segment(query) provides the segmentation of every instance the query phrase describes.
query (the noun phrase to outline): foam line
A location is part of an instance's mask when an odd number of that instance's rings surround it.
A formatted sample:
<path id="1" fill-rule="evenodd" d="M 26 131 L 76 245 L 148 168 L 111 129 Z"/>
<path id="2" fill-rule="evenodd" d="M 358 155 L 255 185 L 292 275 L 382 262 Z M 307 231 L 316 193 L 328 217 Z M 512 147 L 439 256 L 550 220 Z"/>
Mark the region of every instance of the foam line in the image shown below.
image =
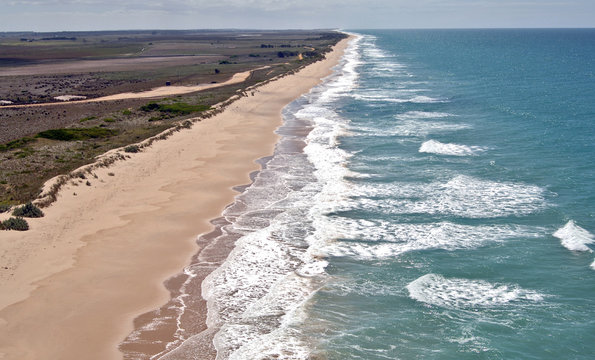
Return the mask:
<path id="1" fill-rule="evenodd" d="M 407 289 L 411 298 L 421 302 L 437 306 L 449 308 L 465 308 L 506 306 L 518 303 L 538 302 L 544 300 L 544 295 L 535 291 L 523 289 L 516 285 L 504 284 L 494 284 L 481 280 L 472 280 L 456 278 L 446 278 L 437 274 L 426 274 L 408 284 Z"/>

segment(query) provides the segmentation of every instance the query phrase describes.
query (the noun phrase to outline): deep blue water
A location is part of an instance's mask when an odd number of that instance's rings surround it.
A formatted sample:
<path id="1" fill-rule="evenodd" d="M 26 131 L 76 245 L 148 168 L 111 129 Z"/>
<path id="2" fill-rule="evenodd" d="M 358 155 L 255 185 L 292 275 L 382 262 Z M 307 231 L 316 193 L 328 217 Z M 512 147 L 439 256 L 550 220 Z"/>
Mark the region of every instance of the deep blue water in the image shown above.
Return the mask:
<path id="1" fill-rule="evenodd" d="M 360 32 L 331 78 L 284 110 L 286 124 L 278 131 L 284 137 L 256 180 L 225 213 L 239 239 L 230 259 L 206 281 L 212 321 L 223 325 L 215 340 L 222 358 L 439 359 L 592 359 L 595 353 L 595 267 L 593 258 L 595 217 L 595 30 L 389 30 Z"/>

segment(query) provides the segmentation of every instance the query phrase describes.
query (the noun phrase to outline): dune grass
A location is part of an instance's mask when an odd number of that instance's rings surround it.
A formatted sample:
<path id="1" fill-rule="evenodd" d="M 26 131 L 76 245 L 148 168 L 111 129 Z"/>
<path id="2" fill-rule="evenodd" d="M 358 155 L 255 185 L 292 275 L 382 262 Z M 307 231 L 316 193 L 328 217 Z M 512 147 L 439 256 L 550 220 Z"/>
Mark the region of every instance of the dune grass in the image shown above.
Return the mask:
<path id="1" fill-rule="evenodd" d="M 210 106 L 201 104 L 195 105 L 190 104 L 183 102 L 179 102 L 162 104 L 154 102 L 151 102 L 141 107 L 141 111 L 142 110 L 146 112 L 154 111 L 158 111 L 164 113 L 169 113 L 177 115 L 187 115 L 193 113 L 205 111 L 210 109 Z"/>
<path id="2" fill-rule="evenodd" d="M 40 132 L 35 136 L 39 137 L 52 140 L 66 141 L 105 138 L 115 135 L 119 132 L 116 129 L 112 129 L 96 127 L 90 128 L 73 128 L 53 129 Z"/>

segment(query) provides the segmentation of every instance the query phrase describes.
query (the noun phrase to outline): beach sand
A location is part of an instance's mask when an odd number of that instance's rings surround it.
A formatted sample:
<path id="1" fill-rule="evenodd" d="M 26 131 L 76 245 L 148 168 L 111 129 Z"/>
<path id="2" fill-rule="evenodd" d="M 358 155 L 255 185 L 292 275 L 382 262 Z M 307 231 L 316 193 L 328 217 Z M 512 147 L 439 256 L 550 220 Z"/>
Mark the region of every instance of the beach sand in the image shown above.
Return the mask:
<path id="1" fill-rule="evenodd" d="M 46 217 L 29 220 L 31 230 L 24 232 L 0 232 L 0 359 L 122 359 L 117 345 L 133 330 L 133 319 L 166 303 L 170 297 L 163 282 L 181 271 L 199 249 L 196 240 L 198 235 L 212 230 L 211 219 L 217 218 L 237 193 L 231 188 L 250 182 L 249 174 L 259 168 L 254 160 L 272 154 L 277 137 L 273 131 L 281 124 L 281 111 L 284 106 L 316 85 L 338 61 L 346 44 L 344 39 L 325 60 L 309 66 L 299 72 L 263 86 L 232 104 L 223 112 L 175 134 L 166 140 L 157 142 L 140 153 L 130 154 L 131 158 L 94 171 L 95 176 L 71 182 L 61 190 L 57 201 L 45 210 Z"/>

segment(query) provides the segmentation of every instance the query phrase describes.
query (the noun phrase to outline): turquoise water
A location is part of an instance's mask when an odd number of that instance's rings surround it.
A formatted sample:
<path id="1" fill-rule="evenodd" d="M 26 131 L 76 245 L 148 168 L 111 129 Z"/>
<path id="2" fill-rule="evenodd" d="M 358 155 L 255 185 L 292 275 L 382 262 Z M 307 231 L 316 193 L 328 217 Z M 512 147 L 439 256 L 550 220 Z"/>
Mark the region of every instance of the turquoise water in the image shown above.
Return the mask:
<path id="1" fill-rule="evenodd" d="M 333 76 L 284 110 L 285 124 L 278 132 L 283 136 L 272 158 L 263 159 L 264 169 L 224 214 L 230 223 L 223 232 L 239 238 L 229 259 L 205 281 L 203 294 L 209 301 L 209 324 L 221 327 L 214 341 L 221 358 L 240 359 L 282 358 L 377 359 L 592 359 L 595 353 L 595 268 L 593 255 L 595 226 L 595 30 L 403 30 L 395 31 L 359 31 Z"/>
<path id="2" fill-rule="evenodd" d="M 329 279 L 310 302 L 308 327 L 321 333 L 316 348 L 331 359 L 404 359 L 425 358 L 448 359 L 592 359 L 595 353 L 595 272 L 591 267 L 595 219 L 595 30 L 455 30 L 451 31 L 363 31 L 350 56 L 357 64 L 355 86 L 327 105 L 339 115 L 347 133 L 338 137 L 338 147 L 347 153 L 343 165 L 355 173 L 345 178 L 350 194 L 325 216 L 337 235 L 327 247 Z"/>

